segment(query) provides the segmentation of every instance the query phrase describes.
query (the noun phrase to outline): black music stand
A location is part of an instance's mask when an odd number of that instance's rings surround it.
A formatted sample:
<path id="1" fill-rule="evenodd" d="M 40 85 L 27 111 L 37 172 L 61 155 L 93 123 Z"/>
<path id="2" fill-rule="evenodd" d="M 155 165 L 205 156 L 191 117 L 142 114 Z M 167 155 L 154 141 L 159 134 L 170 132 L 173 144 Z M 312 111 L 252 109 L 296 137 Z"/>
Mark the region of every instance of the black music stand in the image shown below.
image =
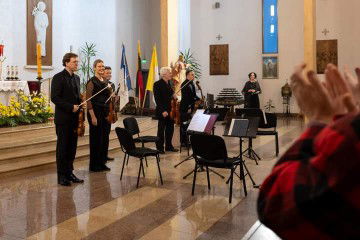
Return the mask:
<path id="1" fill-rule="evenodd" d="M 262 160 L 261 159 L 258 155 L 253 149 L 252 144 L 252 139 L 256 137 L 260 120 L 260 118 L 266 123 L 266 118 L 265 114 L 261 109 L 257 108 L 243 108 L 241 109 L 236 109 L 236 116 L 240 116 L 243 118 L 250 118 L 255 117 L 259 118 L 259 121 L 255 130 L 255 126 L 252 128 L 250 129 L 255 132 L 254 133 L 249 135 L 252 135 L 252 137 L 248 137 L 249 142 L 248 143 L 248 148 L 243 152 L 246 153 L 247 151 L 247 155 L 244 155 L 251 159 L 255 160 L 257 166 L 258 164 L 258 160 Z"/>
<path id="2" fill-rule="evenodd" d="M 238 157 L 242 163 L 246 171 L 244 178 L 247 174 L 248 175 L 252 183 L 254 188 L 259 188 L 259 185 L 257 185 L 252 177 L 252 176 L 245 163 L 245 161 L 242 156 L 243 155 L 242 146 L 243 138 L 256 137 L 256 133 L 258 124 L 259 122 L 259 118 L 256 118 L 242 119 L 239 117 L 235 117 L 227 124 L 225 128 L 224 135 L 222 136 L 229 137 L 238 137 L 240 142 L 239 147 L 239 153 Z M 234 172 L 241 180 L 241 175 L 240 177 L 234 170 Z M 227 183 L 230 182 L 228 178 Z"/>

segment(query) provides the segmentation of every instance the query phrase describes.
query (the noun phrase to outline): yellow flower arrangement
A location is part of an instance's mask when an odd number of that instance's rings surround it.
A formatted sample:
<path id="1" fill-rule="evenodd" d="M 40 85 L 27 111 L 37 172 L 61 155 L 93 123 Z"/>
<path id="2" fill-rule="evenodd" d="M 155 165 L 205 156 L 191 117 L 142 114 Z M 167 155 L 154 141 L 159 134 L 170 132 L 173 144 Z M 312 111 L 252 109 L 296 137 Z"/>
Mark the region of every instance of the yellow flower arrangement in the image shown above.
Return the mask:
<path id="1" fill-rule="evenodd" d="M 42 94 L 33 94 L 29 96 L 25 95 L 23 91 L 17 91 L 17 97 L 11 97 L 8 106 L 2 105 L 0 102 L 0 127 L 5 126 L 15 126 L 21 124 L 26 124 L 46 122 L 53 117 L 53 111 L 48 103 L 48 98 Z"/>

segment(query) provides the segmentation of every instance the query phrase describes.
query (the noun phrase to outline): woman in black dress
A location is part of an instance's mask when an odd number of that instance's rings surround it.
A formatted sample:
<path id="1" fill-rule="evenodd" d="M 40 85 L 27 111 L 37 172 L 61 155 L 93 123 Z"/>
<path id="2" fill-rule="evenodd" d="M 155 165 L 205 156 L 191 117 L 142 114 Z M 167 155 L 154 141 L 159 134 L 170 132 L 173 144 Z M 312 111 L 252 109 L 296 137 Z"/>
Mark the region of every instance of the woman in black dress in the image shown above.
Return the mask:
<path id="1" fill-rule="evenodd" d="M 90 163 L 89 170 L 94 172 L 105 171 L 111 170 L 105 164 L 107 160 L 107 147 L 106 142 L 108 137 L 106 129 L 108 124 L 106 118 L 108 114 L 109 110 L 109 106 L 106 102 L 111 94 L 111 87 L 108 83 L 103 77 L 104 73 L 104 64 L 102 60 L 98 59 L 94 62 L 93 66 L 95 74 L 87 83 L 86 90 L 86 95 L 87 99 L 91 98 L 93 95 L 98 94 L 87 103 L 88 112 L 87 116 L 90 128 Z M 108 89 L 102 90 L 107 87 Z M 99 94 L 96 93 L 100 92 Z"/>
<path id="2" fill-rule="evenodd" d="M 262 93 L 261 92 L 261 89 L 259 84 L 257 80 L 256 81 L 257 76 L 255 72 L 248 73 L 249 81 L 246 82 L 244 87 L 242 91 L 245 97 L 245 108 L 260 108 L 259 98 L 258 94 Z"/>

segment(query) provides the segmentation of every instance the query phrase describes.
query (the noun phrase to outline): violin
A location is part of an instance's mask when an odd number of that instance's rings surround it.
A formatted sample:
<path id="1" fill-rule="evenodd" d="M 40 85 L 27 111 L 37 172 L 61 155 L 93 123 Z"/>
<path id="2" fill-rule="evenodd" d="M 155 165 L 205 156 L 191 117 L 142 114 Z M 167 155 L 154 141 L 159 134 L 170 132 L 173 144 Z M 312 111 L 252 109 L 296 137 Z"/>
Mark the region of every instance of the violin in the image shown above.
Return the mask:
<path id="1" fill-rule="evenodd" d="M 85 130 L 85 110 L 83 105 L 82 105 L 80 106 L 79 107 L 78 124 L 77 129 L 75 131 L 77 135 L 81 137 L 84 136 Z M 80 97 L 82 101 L 85 101 L 85 96 L 84 94 L 80 94 Z"/>
<path id="2" fill-rule="evenodd" d="M 121 86 L 119 86 L 116 92 L 114 97 L 112 96 L 110 96 L 109 109 L 109 113 L 106 119 L 109 122 L 107 123 L 114 124 L 116 121 L 117 123 L 118 118 L 115 105 L 116 98 L 115 98 L 118 94 L 120 87 Z"/>

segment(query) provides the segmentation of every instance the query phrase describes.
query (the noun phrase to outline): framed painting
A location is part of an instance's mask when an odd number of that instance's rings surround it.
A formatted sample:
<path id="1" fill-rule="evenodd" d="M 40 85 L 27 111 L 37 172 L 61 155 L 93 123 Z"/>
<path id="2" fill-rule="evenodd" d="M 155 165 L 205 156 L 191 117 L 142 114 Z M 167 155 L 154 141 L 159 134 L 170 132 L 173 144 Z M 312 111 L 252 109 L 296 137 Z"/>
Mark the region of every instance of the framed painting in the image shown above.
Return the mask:
<path id="1" fill-rule="evenodd" d="M 47 67 L 52 66 L 52 0 L 27 0 L 27 59 L 26 63 L 28 68 L 36 68 L 36 57 L 37 53 L 36 48 L 37 43 L 41 43 L 41 48 L 42 64 L 43 68 Z"/>
<path id="2" fill-rule="evenodd" d="M 316 43 L 316 61 L 317 73 L 320 74 L 324 74 L 327 64 L 331 63 L 335 65 L 338 65 L 338 45 L 337 40 L 317 40 Z"/>
<path id="3" fill-rule="evenodd" d="M 278 77 L 278 56 L 263 56 L 262 59 L 262 65 L 263 79 L 277 79 Z"/>
<path id="4" fill-rule="evenodd" d="M 210 75 L 229 75 L 229 46 L 228 44 L 225 44 L 221 45 L 210 45 Z"/>

